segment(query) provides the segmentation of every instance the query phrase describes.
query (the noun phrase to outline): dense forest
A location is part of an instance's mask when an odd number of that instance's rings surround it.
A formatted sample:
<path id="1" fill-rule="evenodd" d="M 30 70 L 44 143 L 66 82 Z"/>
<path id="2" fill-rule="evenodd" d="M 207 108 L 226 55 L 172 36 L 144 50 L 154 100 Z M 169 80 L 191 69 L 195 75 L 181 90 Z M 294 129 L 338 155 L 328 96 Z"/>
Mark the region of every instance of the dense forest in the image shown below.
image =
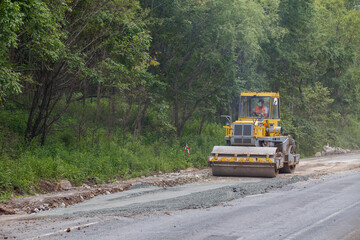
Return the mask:
<path id="1" fill-rule="evenodd" d="M 296 138 L 301 156 L 311 156 L 325 144 L 358 150 L 360 143 L 360 0 L 92 0 L 1 0 L 0 7 L 0 200 L 19 194 L 30 194 L 40 191 L 41 181 L 57 181 L 63 178 L 69 179 L 73 184 L 98 183 L 168 171 L 174 171 L 188 167 L 205 167 L 207 156 L 214 145 L 225 144 L 222 114 L 230 115 L 236 119 L 240 91 L 267 91 L 280 92 L 281 102 L 282 126 Z M 186 144 L 190 147 L 190 155 L 183 151 Z"/>

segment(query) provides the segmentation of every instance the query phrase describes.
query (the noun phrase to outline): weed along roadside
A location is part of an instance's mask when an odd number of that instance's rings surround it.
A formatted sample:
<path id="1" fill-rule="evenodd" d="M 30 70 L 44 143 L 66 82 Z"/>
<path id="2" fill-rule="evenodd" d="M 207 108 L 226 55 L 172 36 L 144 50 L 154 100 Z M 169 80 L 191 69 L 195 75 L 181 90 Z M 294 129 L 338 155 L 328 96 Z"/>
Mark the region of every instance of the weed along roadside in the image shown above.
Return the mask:
<path id="1" fill-rule="evenodd" d="M 111 142 L 105 138 L 97 144 L 92 146 L 84 140 L 80 144 L 72 146 L 57 143 L 38 146 L 25 147 L 13 153 L 13 156 L 3 154 L 0 168 L 0 182 L 3 186 L 0 199 L 4 200 L 24 195 L 48 192 L 50 187 L 65 178 L 74 186 L 89 185 L 96 185 L 145 176 L 155 175 L 160 172 L 165 173 L 178 171 L 191 167 L 202 168 L 207 166 L 204 156 L 208 154 L 212 145 L 221 143 L 223 138 L 223 130 L 217 124 L 210 124 L 203 127 L 203 136 L 191 136 L 187 139 L 168 141 L 164 140 L 152 141 L 145 139 L 141 140 L 128 136 L 125 140 L 122 136 L 114 137 Z M 184 153 L 183 142 L 187 142 L 191 149 L 191 154 Z"/>

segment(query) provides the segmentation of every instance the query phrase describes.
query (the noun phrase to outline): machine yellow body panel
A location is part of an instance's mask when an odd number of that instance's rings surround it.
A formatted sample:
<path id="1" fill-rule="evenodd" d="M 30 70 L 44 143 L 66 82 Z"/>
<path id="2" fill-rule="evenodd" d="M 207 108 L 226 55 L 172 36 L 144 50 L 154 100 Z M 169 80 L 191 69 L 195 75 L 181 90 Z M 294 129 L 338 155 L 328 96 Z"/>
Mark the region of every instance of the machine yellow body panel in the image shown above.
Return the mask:
<path id="1" fill-rule="evenodd" d="M 239 118 L 234 122 L 224 126 L 226 133 L 225 139 L 227 143 L 228 147 L 220 146 L 215 146 L 211 154 L 208 159 L 208 163 L 212 167 L 213 175 L 238 176 L 246 176 L 275 177 L 280 169 L 286 172 L 293 172 L 296 166 L 299 162 L 300 156 L 296 152 L 295 142 L 290 135 L 282 136 L 280 116 L 280 98 L 279 93 L 271 92 L 243 92 L 240 96 Z"/>

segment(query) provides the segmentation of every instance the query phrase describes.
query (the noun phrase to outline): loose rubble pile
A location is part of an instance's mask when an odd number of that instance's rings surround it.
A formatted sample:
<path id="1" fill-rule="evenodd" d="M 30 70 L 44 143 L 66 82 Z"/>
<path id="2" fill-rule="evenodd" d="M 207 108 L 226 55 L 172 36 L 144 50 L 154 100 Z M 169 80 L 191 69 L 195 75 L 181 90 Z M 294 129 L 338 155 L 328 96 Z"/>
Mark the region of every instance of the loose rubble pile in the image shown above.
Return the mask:
<path id="1" fill-rule="evenodd" d="M 317 152 L 315 155 L 315 157 L 328 156 L 328 155 L 341 154 L 349 153 L 352 151 L 348 149 L 343 149 L 339 147 L 330 147 L 329 144 L 324 146 L 323 145 L 323 150 L 325 150 L 321 152 Z"/>
<path id="2" fill-rule="evenodd" d="M 170 173 L 164 174 L 160 172 L 153 176 L 136 178 L 124 181 L 120 181 L 112 183 L 99 185 L 90 186 L 85 184 L 80 187 L 73 187 L 68 180 L 63 180 L 56 184 L 45 183 L 48 189 L 50 193 L 23 198 L 16 198 L 1 202 L 0 203 L 0 215 L 34 213 L 48 210 L 54 208 L 64 208 L 84 201 L 92 198 L 98 195 L 108 194 L 125 191 L 140 184 L 147 184 L 166 188 L 167 187 L 195 182 L 211 177 L 209 169 L 201 170 L 190 168 L 176 173 Z"/>

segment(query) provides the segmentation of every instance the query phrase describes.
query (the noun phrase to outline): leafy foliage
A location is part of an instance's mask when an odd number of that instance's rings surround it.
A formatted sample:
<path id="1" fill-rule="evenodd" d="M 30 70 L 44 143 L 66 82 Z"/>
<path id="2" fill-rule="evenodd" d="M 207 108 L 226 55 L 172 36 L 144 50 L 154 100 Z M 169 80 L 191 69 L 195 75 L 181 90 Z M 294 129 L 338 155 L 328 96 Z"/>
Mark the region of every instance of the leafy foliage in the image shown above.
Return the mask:
<path id="1" fill-rule="evenodd" d="M 238 100 L 240 91 L 279 91 L 281 96 L 282 128 L 296 137 L 302 156 L 309 156 L 320 150 L 324 143 L 354 149 L 360 147 L 359 117 L 360 107 L 360 10 L 358 0 L 150 0 L 65 0 L 2 0 L 0 4 L 0 187 L 1 196 L 8 197 L 12 192 L 29 194 L 40 179 L 58 180 L 65 177 L 77 184 L 86 181 L 104 182 L 114 179 L 143 175 L 153 171 L 171 171 L 191 166 L 204 167 L 206 157 L 212 146 L 223 142 L 222 113 L 237 118 Z M 184 155 L 182 149 L 188 143 L 193 150 L 190 156 Z"/>

